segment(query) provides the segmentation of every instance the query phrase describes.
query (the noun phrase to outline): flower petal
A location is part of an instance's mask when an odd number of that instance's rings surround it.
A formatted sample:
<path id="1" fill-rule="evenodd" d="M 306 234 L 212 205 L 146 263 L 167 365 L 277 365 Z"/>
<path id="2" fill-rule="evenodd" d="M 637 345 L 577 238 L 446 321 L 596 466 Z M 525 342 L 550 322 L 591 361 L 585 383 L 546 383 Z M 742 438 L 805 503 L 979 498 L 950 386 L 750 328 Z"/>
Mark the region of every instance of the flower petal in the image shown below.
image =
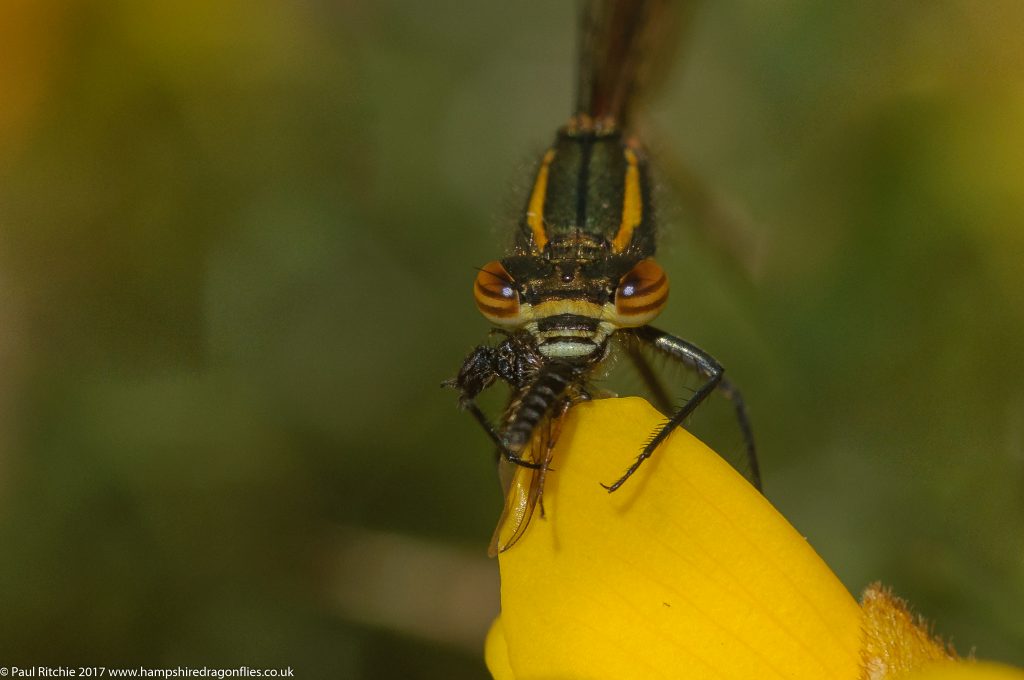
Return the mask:
<path id="1" fill-rule="evenodd" d="M 516 680 L 511 668 L 508 656 L 508 650 L 500 615 L 492 624 L 488 632 L 485 643 L 485 662 L 494 680 Z"/>
<path id="2" fill-rule="evenodd" d="M 854 600 L 795 529 L 730 466 L 690 434 L 678 429 L 619 491 L 609 495 L 598 483 L 616 481 L 663 418 L 642 399 L 602 399 L 576 406 L 566 417 L 544 491 L 545 519 L 537 512 L 521 541 L 499 557 L 502 576 L 502 627 L 510 666 L 518 680 L 534 678 L 807 678 L 856 679 L 859 673 L 860 611 Z"/>
<path id="3" fill-rule="evenodd" d="M 980 663 L 966 662 L 944 663 L 935 664 L 924 669 L 904 676 L 898 676 L 904 680 L 1024 680 L 1024 670 L 989 662 Z"/>

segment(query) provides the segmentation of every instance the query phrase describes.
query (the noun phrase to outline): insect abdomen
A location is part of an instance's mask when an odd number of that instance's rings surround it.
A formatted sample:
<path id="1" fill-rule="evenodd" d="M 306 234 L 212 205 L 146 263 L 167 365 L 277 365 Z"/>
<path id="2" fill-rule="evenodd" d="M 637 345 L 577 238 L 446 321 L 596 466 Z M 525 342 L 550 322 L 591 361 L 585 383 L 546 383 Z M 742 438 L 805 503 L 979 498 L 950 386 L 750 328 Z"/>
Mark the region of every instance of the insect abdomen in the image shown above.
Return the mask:
<path id="1" fill-rule="evenodd" d="M 504 445 L 515 454 L 523 450 L 541 422 L 550 416 L 556 405 L 566 397 L 566 392 L 574 382 L 575 372 L 573 368 L 565 364 L 555 363 L 545 367 L 537 378 L 517 400 L 512 417 L 502 436 Z"/>

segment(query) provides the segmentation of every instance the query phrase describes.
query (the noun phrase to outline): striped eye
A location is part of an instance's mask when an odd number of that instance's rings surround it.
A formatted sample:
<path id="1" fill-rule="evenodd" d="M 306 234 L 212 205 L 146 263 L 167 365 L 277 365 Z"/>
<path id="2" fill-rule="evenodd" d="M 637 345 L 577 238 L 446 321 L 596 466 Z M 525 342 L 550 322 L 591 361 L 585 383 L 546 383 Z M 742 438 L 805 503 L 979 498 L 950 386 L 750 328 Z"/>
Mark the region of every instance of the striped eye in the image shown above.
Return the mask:
<path id="1" fill-rule="evenodd" d="M 653 320 L 660 312 L 667 300 L 669 287 L 667 276 L 659 265 L 652 259 L 644 259 L 635 265 L 620 281 L 615 293 L 615 308 L 620 326 L 641 326 Z"/>
<path id="2" fill-rule="evenodd" d="M 483 315 L 493 323 L 501 325 L 514 325 L 519 322 L 520 312 L 519 296 L 512 278 L 499 261 L 492 261 L 481 268 L 476 278 L 474 288 L 474 296 L 476 304 Z"/>

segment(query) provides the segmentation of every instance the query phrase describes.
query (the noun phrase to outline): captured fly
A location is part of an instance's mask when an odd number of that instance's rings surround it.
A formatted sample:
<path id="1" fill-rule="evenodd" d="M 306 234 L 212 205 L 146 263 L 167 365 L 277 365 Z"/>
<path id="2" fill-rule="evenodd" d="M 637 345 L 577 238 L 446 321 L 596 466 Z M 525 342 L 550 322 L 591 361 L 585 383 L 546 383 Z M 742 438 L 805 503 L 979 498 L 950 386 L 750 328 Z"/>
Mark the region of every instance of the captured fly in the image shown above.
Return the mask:
<path id="1" fill-rule="evenodd" d="M 510 548 L 522 535 L 542 494 L 561 418 L 574 403 L 599 396 L 590 385 L 615 345 L 626 351 L 669 420 L 645 444 L 635 461 L 604 488 L 618 490 L 671 432 L 716 388 L 732 401 L 745 439 L 750 481 L 761 488 L 749 422 L 739 392 L 723 378 L 723 368 L 712 356 L 690 343 L 649 325 L 667 304 L 669 278 L 655 260 L 656 230 L 644 148 L 626 128 L 628 108 L 639 74 L 642 53 L 649 48 L 651 27 L 657 25 L 667 3 L 653 0 L 594 0 L 583 10 L 576 111 L 538 163 L 525 211 L 508 255 L 480 267 L 474 286 L 475 303 L 503 339 L 495 345 L 479 345 L 466 359 L 457 377 L 445 384 L 460 390 L 459 405 L 472 414 L 497 446 L 506 482 L 506 508 L 491 545 L 492 555 Z M 641 349 L 647 349 L 696 370 L 703 380 L 683 406 L 674 409 Z M 475 402 L 479 394 L 499 380 L 510 385 L 512 395 L 499 422 L 494 425 Z"/>

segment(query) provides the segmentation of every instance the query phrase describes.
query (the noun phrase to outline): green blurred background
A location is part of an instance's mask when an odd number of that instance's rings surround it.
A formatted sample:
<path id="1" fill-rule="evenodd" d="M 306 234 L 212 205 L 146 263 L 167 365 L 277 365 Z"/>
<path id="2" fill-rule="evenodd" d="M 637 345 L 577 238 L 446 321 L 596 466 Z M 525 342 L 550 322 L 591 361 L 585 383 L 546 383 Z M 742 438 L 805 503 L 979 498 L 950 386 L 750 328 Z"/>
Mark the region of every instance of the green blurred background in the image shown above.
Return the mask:
<path id="1" fill-rule="evenodd" d="M 572 3 L 364 1 L 89 2 L 5 1 L 0 7 L 0 664 L 293 665 L 298 677 L 481 678 L 482 633 L 497 608 L 496 566 L 484 553 L 501 501 L 487 442 L 439 385 L 487 331 L 470 298 L 474 267 L 499 255 L 535 158 L 569 112 L 574 13 Z M 659 323 L 715 353 L 746 392 L 761 447 L 767 493 L 855 593 L 877 578 L 908 598 L 962 651 L 1024 665 L 1024 40 L 1024 5 L 1014 1 L 901 3 L 746 2 L 708 2 L 696 8 L 676 63 L 646 122 L 666 201 L 663 264 L 673 280 L 673 301 Z"/>

